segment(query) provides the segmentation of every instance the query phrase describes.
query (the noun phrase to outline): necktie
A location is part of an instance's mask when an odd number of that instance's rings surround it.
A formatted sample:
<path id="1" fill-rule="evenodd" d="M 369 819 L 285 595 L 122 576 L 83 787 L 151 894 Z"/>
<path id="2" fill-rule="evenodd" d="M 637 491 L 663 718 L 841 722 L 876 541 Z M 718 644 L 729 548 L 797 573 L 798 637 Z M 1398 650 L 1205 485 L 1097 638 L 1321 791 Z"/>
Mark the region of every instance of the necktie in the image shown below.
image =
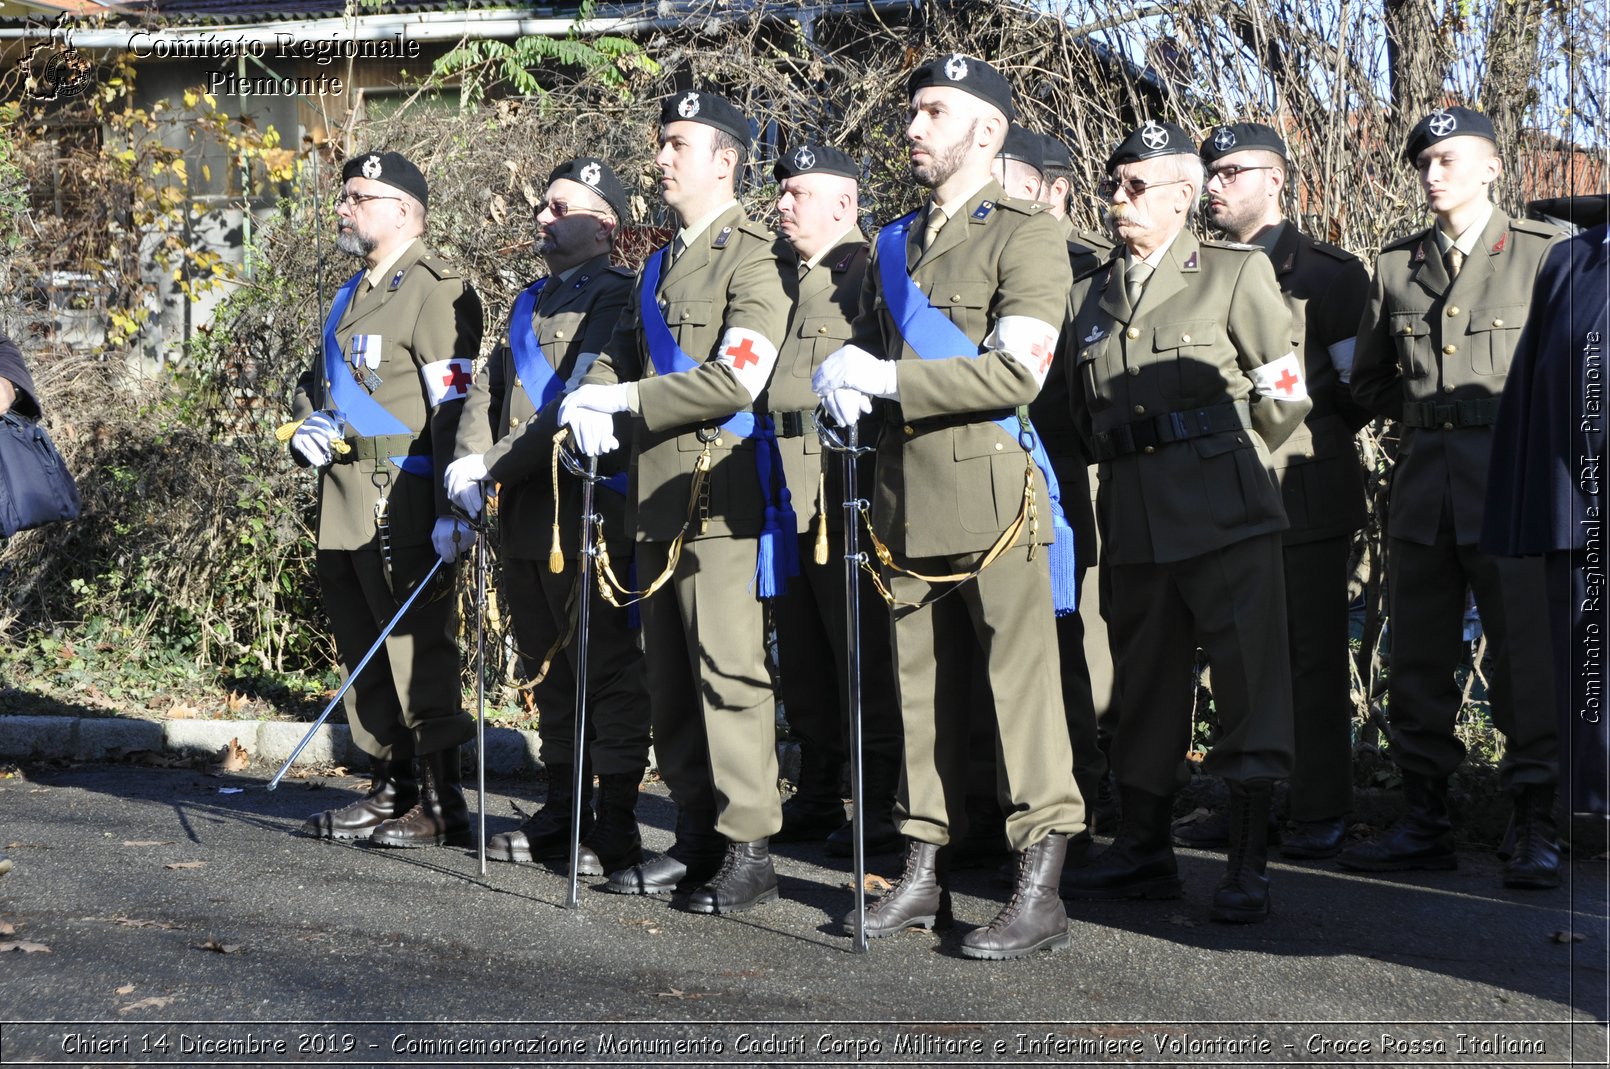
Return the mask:
<path id="1" fill-rule="evenodd" d="M 1127 295 L 1131 309 L 1137 307 L 1141 299 L 1146 283 L 1154 272 L 1154 267 L 1143 260 L 1132 265 L 1126 272 Z"/>
<path id="2" fill-rule="evenodd" d="M 1456 280 L 1466 259 L 1465 254 L 1456 247 L 1450 247 L 1444 255 L 1444 260 L 1450 280 Z"/>
<path id="3" fill-rule="evenodd" d="M 928 210 L 928 217 L 922 245 L 924 251 L 931 247 L 939 232 L 947 221 L 946 215 L 937 205 L 930 203 Z"/>
<path id="4" fill-rule="evenodd" d="M 679 233 L 672 244 L 671 253 L 671 262 L 674 264 L 686 249 L 687 244 Z"/>

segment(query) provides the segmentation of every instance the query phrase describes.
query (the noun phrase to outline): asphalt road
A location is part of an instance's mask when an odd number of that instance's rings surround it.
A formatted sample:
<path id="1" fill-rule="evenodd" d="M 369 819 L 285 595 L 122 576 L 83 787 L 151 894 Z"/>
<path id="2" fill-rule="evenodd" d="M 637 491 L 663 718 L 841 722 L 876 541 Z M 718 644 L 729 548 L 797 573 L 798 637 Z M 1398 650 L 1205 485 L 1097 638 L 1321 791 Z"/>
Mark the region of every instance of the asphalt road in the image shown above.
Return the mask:
<path id="1" fill-rule="evenodd" d="M 270 794 L 257 771 L 237 776 L 108 765 L 37 769 L 0 783 L 0 838 L 17 869 L 0 880 L 0 943 L 49 947 L 0 952 L 0 1064 L 684 1065 L 829 1064 L 1606 1064 L 1607 888 L 1605 857 L 1573 859 L 1567 886 L 1552 892 L 1505 892 L 1493 857 L 1468 853 L 1456 872 L 1364 879 L 1322 863 L 1273 866 L 1275 915 L 1262 926 L 1209 924 L 1205 913 L 1222 858 L 1182 851 L 1187 896 L 1172 903 L 1071 903 L 1073 946 L 1018 962 L 969 962 L 955 952 L 962 932 L 992 917 L 1006 893 L 988 870 L 957 874 L 957 929 L 940 937 L 909 932 L 856 955 L 841 926 L 851 901 L 848 870 L 813 847 L 778 847 L 783 901 L 730 919 L 690 914 L 662 901 L 583 891 L 581 910 L 564 910 L 566 880 L 545 868 L 492 864 L 483 878 L 471 850 L 394 851 L 314 842 L 291 834 L 307 813 L 341 803 L 363 785 L 357 778 L 293 782 Z M 489 793 L 490 832 L 513 827 L 541 786 L 505 780 Z M 674 808 L 658 787 L 639 806 L 650 848 L 667 847 Z M 881 857 L 871 870 L 895 878 L 899 859 Z"/>

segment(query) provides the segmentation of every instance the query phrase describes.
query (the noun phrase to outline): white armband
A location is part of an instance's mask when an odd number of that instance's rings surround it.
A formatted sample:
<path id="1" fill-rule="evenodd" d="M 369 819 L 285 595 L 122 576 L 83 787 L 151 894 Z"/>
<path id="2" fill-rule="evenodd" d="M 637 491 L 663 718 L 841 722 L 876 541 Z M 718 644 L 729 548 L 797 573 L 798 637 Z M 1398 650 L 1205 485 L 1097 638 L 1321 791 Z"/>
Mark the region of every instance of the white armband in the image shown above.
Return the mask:
<path id="1" fill-rule="evenodd" d="M 982 345 L 985 350 L 1002 350 L 1031 372 L 1038 386 L 1043 386 L 1053 359 L 1060 328 L 1032 316 L 1001 316 Z"/>
<path id="2" fill-rule="evenodd" d="M 1332 365 L 1336 370 L 1341 383 L 1348 384 L 1350 380 L 1356 342 L 1356 337 L 1350 337 L 1329 346 L 1327 350 Z"/>
<path id="3" fill-rule="evenodd" d="M 1251 375 L 1256 393 L 1260 396 L 1271 398 L 1278 401 L 1294 402 L 1308 398 L 1303 369 L 1294 352 L 1289 352 L 1283 356 L 1262 366 L 1253 368 Z"/>
<path id="4" fill-rule="evenodd" d="M 745 328 L 733 327 L 726 330 L 718 347 L 716 360 L 730 368 L 753 400 L 757 399 L 769 382 L 777 360 L 777 348 L 761 334 Z"/>
<path id="5" fill-rule="evenodd" d="M 429 406 L 434 409 L 446 401 L 465 399 L 467 390 L 473 381 L 473 359 L 456 357 L 446 360 L 427 363 L 420 368 L 421 379 L 425 387 Z"/>

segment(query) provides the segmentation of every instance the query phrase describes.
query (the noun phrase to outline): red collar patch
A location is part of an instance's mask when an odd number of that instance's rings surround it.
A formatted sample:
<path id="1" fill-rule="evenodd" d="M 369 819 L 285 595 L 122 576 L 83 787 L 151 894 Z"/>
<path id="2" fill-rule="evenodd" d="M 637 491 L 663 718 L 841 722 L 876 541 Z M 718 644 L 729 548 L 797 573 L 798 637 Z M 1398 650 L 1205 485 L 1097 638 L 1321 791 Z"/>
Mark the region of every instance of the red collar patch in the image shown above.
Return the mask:
<path id="1" fill-rule="evenodd" d="M 1492 252 L 1495 253 L 1502 252 L 1507 241 L 1507 233 L 1504 233 L 1492 247 Z"/>

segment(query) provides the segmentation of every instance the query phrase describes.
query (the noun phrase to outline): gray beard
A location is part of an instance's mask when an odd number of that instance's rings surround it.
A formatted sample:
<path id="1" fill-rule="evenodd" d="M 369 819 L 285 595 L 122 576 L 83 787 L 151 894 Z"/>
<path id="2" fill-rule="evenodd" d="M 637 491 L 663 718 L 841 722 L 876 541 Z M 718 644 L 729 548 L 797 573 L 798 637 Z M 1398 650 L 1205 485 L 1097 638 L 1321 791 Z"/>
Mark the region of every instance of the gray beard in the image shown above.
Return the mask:
<path id="1" fill-rule="evenodd" d="M 344 253 L 355 258 L 366 258 L 377 248 L 377 242 L 372 239 L 361 236 L 355 230 L 349 229 L 338 230 L 336 242 L 338 249 Z"/>

